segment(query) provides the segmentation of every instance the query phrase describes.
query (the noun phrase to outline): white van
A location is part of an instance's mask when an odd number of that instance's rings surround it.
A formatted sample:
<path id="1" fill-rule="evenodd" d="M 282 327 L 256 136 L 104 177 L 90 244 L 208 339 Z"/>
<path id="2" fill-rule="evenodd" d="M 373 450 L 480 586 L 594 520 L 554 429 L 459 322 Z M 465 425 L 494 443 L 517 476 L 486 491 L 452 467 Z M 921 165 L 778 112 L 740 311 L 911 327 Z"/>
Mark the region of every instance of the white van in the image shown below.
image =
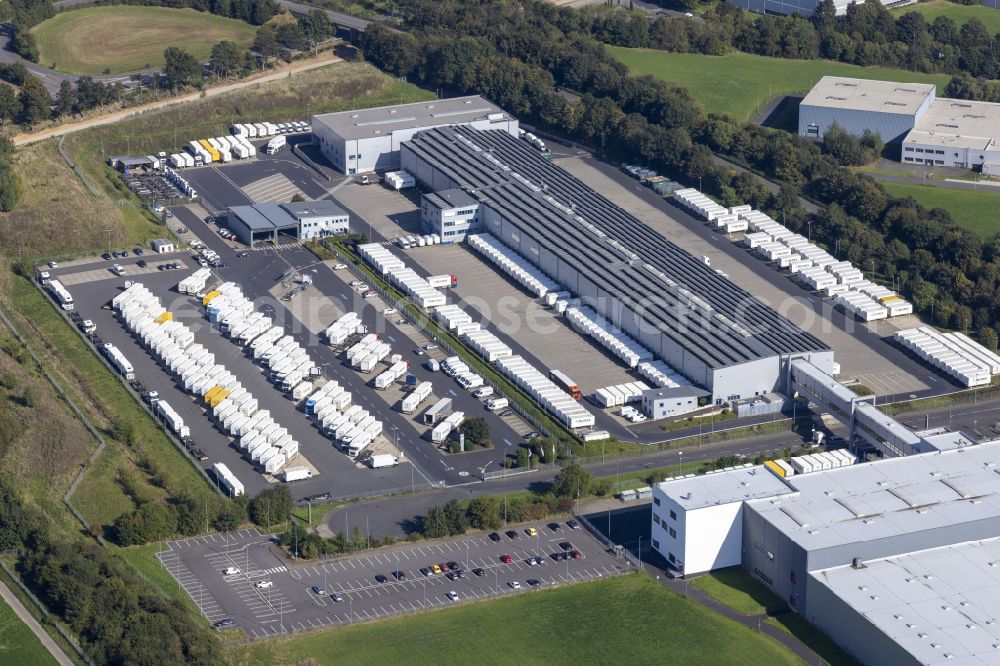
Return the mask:
<path id="1" fill-rule="evenodd" d="M 491 411 L 495 412 L 509 407 L 509 399 L 502 397 L 496 397 L 489 399 L 486 403 L 486 407 Z"/>
<path id="2" fill-rule="evenodd" d="M 473 394 L 477 399 L 481 399 L 486 398 L 494 394 L 494 390 L 492 386 L 485 386 L 478 389 Z"/>

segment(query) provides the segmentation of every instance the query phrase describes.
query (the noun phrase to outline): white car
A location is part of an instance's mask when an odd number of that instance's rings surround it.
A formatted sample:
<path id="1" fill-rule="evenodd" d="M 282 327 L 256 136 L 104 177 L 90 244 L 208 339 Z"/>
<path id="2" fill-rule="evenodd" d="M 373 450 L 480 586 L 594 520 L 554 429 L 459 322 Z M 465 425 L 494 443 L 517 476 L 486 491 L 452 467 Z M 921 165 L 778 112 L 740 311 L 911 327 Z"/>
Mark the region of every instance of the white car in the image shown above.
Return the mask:
<path id="1" fill-rule="evenodd" d="M 369 290 L 369 286 L 367 284 L 363 283 L 358 283 L 360 284 L 356 285 L 356 289 L 360 292 L 365 292 Z"/>
<path id="2" fill-rule="evenodd" d="M 273 582 L 269 580 L 261 580 L 254 583 L 255 587 L 258 589 L 265 589 L 273 587 Z"/>
<path id="3" fill-rule="evenodd" d="M 388 308 L 384 310 L 383 311 L 383 315 L 390 315 L 395 314 L 397 313 L 397 309 L 393 308 Z"/>
<path id="4" fill-rule="evenodd" d="M 52 269 L 56 269 L 59 267 L 58 263 L 54 261 L 50 261 L 49 263 L 48 261 L 48 266 Z"/>
<path id="5" fill-rule="evenodd" d="M 236 575 L 240 573 L 239 569 L 235 567 L 227 567 L 224 571 L 224 575 Z"/>
<path id="6" fill-rule="evenodd" d="M 333 265 L 333 270 L 342 270 L 347 268 L 348 267 L 344 264 L 340 263 Z"/>
<path id="7" fill-rule="evenodd" d="M 446 594 L 447 598 L 451 601 L 457 601 L 459 597 L 458 593 L 454 591 L 451 591 Z"/>
<path id="8" fill-rule="evenodd" d="M 508 586 L 512 589 L 516 590 L 521 588 L 520 582 L 516 581 L 509 581 Z"/>

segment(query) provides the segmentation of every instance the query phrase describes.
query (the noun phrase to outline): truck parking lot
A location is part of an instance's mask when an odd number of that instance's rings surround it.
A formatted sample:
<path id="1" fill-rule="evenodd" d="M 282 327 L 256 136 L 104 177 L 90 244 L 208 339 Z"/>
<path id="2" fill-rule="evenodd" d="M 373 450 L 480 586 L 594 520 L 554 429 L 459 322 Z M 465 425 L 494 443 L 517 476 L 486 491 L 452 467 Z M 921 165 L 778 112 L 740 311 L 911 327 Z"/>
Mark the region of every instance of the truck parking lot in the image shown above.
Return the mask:
<path id="1" fill-rule="evenodd" d="M 280 557 L 270 537 L 253 530 L 168 542 L 156 556 L 212 623 L 230 620 L 252 639 L 382 618 L 456 603 L 610 576 L 629 570 L 629 564 L 610 553 L 584 529 L 571 529 L 565 521 L 508 527 L 493 534 L 451 540 L 402 545 L 315 564 L 289 565 Z M 423 574 L 420 569 L 452 564 L 450 572 Z"/>

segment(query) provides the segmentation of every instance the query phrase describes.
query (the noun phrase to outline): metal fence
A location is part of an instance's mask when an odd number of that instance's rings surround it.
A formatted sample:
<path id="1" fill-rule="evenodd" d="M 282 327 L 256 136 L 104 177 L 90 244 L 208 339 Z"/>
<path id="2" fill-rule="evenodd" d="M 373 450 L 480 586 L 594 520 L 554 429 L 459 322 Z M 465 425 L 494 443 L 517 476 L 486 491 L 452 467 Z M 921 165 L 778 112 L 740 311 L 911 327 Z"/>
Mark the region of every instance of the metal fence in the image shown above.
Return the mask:
<path id="1" fill-rule="evenodd" d="M 481 480 L 486 481 L 497 479 L 500 479 L 512 476 L 517 476 L 532 473 L 539 471 L 540 467 L 530 467 L 528 468 L 520 468 L 502 469 L 491 472 L 484 472 L 480 474 Z"/>

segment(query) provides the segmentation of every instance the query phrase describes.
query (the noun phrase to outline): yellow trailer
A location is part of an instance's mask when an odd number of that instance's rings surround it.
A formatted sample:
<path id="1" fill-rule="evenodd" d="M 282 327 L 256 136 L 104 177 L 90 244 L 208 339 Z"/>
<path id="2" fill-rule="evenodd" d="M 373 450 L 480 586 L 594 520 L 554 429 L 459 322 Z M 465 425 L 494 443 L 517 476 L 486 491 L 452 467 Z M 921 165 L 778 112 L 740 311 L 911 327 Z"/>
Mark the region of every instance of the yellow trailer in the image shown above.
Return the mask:
<path id="1" fill-rule="evenodd" d="M 216 393 L 212 399 L 209 403 L 209 406 L 213 408 L 215 407 L 227 398 L 230 394 L 230 392 L 223 389 Z"/>
<path id="2" fill-rule="evenodd" d="M 782 478 L 786 477 L 786 471 L 780 466 L 772 460 L 768 460 L 764 462 L 765 466 L 778 476 Z"/>
<path id="3" fill-rule="evenodd" d="M 202 299 L 203 306 L 208 306 L 209 302 L 221 294 L 222 293 L 218 291 L 214 290 L 206 294 Z"/>
<path id="4" fill-rule="evenodd" d="M 153 320 L 157 324 L 162 324 L 173 319 L 172 312 L 166 311 Z"/>
<path id="5" fill-rule="evenodd" d="M 214 396 L 218 394 L 219 392 L 223 390 L 223 386 L 215 385 L 207 391 L 204 397 L 205 402 L 210 402 Z"/>
<path id="6" fill-rule="evenodd" d="M 898 295 L 889 295 L 891 296 L 886 296 L 879 298 L 879 301 L 884 304 L 898 302 L 902 300 Z"/>
<path id="7" fill-rule="evenodd" d="M 208 142 L 205 138 L 198 141 L 202 147 L 211 155 L 213 161 L 221 161 L 221 156 L 218 150 Z"/>

